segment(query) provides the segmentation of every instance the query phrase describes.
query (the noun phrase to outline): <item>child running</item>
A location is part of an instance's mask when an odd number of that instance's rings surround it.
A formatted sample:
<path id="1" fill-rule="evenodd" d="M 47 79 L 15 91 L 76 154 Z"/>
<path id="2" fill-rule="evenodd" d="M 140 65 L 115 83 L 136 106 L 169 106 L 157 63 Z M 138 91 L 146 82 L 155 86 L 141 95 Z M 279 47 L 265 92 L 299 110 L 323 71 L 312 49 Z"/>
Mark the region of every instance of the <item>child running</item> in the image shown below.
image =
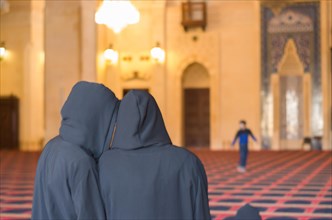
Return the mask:
<path id="1" fill-rule="evenodd" d="M 244 173 L 245 171 L 246 173 L 246 168 L 248 153 L 248 137 L 251 136 L 254 141 L 257 142 L 257 140 L 251 131 L 251 130 L 246 127 L 246 121 L 242 120 L 240 122 L 240 128 L 236 134 L 236 135 L 232 143 L 232 146 L 233 148 L 238 138 L 239 140 L 239 153 L 240 155 L 239 164 L 237 168 L 238 172 Z"/>

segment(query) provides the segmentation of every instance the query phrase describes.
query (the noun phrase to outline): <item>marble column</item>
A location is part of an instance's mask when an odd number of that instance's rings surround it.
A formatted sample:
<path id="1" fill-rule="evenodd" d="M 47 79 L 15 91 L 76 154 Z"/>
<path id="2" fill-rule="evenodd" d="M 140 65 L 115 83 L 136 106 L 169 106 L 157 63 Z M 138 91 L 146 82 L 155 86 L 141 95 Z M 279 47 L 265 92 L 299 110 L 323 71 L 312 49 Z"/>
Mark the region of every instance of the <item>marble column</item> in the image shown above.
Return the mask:
<path id="1" fill-rule="evenodd" d="M 82 66 L 81 71 L 82 71 L 81 75 L 81 79 L 87 81 L 96 81 L 97 74 L 96 69 L 96 29 L 97 31 L 96 24 L 94 19 L 95 11 L 96 13 L 97 1 L 95 0 L 81 0 L 81 38 L 82 36 L 81 43 L 81 60 L 82 60 L 81 64 Z"/>
<path id="2" fill-rule="evenodd" d="M 73 85 L 82 78 L 82 57 L 81 53 L 82 41 L 81 35 L 82 31 L 81 10 L 81 1 L 72 1 L 58 0 L 56 1 L 46 1 L 45 22 L 48 25 L 45 25 L 45 133 L 45 142 L 46 142 L 58 134 L 61 121 L 60 111 Z"/>
<path id="3" fill-rule="evenodd" d="M 23 63 L 23 91 L 20 105 L 21 117 L 20 121 L 21 125 L 20 149 L 29 151 L 34 150 L 40 150 L 43 144 L 44 132 L 44 12 L 45 0 L 39 1 L 30 1 L 30 22 L 28 43 L 27 41 L 24 48 Z"/>

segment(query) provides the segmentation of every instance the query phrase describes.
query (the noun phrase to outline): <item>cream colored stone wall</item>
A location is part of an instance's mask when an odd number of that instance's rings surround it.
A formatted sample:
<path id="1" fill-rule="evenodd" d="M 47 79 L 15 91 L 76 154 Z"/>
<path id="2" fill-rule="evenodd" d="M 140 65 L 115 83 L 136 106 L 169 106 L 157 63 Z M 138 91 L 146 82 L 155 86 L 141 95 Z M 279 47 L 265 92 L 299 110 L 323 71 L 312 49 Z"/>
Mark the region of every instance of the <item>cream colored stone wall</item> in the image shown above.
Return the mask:
<path id="1" fill-rule="evenodd" d="M 45 106 L 46 122 L 45 120 L 46 134 L 45 140 L 47 141 L 58 134 L 61 121 L 60 111 L 73 85 L 81 79 L 81 34 L 80 1 L 46 1 L 45 22 L 46 23 L 45 30 L 45 99 L 46 101 Z"/>
<path id="2" fill-rule="evenodd" d="M 44 1 L 19 1 L 9 0 L 10 12 L 1 15 L 0 25 L 1 29 L 1 34 L 0 39 L 5 42 L 8 51 L 8 55 L 1 63 L 0 95 L 4 96 L 12 94 L 18 96 L 20 104 L 19 103 L 20 112 L 19 116 L 20 120 L 19 138 L 20 142 L 20 148 L 24 150 L 36 150 L 41 149 L 41 145 L 44 137 L 44 49 Z"/>
<path id="3" fill-rule="evenodd" d="M 205 67 L 209 75 L 210 98 L 211 149 L 228 149 L 236 131 L 239 119 L 245 119 L 256 136 L 260 137 L 260 24 L 260 8 L 259 1 L 208 1 L 208 25 L 206 31 L 196 29 L 185 32 L 181 25 L 181 1 L 132 1 L 142 14 L 139 24 L 128 26 L 119 35 L 102 25 L 96 25 L 93 19 L 95 10 L 100 1 L 95 0 L 87 1 L 83 0 L 71 1 L 60 0 L 56 1 L 46 1 L 44 10 L 44 1 L 20 1 L 10 0 L 11 12 L 1 16 L 1 40 L 5 41 L 9 54 L 7 59 L 1 62 L 0 95 L 15 94 L 22 99 L 22 112 L 21 137 L 22 149 L 38 149 L 38 143 L 43 137 L 47 141 L 58 133 L 61 120 L 60 110 L 74 83 L 80 80 L 97 81 L 103 83 L 112 89 L 118 97 L 122 98 L 123 89 L 138 88 L 149 89 L 156 99 L 160 107 L 173 143 L 181 146 L 183 142 L 183 73 L 190 63 L 197 62 Z M 330 116 L 331 96 L 329 50 L 332 44 L 331 39 L 332 22 L 331 18 L 332 2 L 322 0 L 321 14 L 322 72 L 324 103 L 324 149 L 331 149 Z M 149 55 L 150 50 L 157 42 L 166 51 L 166 59 L 164 63 L 157 63 L 153 60 L 141 60 Z M 113 48 L 119 52 L 119 63 L 111 65 L 105 61 L 102 54 L 109 44 L 113 44 Z M 131 61 L 124 61 L 125 57 L 131 57 Z M 253 148 L 259 149 L 259 145 L 252 145 Z"/>
<path id="4" fill-rule="evenodd" d="M 184 69 L 193 62 L 198 62 L 205 66 L 210 74 L 211 80 L 211 149 L 217 149 L 228 148 L 238 128 L 238 121 L 245 118 L 255 134 L 259 136 L 260 107 L 259 106 L 259 65 L 260 61 L 259 52 L 259 8 L 257 2 L 253 1 L 228 1 L 212 2 L 208 2 L 208 26 L 206 32 L 199 30 L 195 30 L 184 33 L 180 24 L 181 20 L 180 5 L 178 4 L 169 5 L 167 17 L 167 49 L 168 59 L 167 68 L 168 82 L 172 82 L 168 88 L 168 104 L 170 109 L 172 109 L 171 116 L 167 118 L 168 125 L 172 128 L 170 132 L 174 142 L 181 145 L 183 143 L 182 136 L 183 129 L 182 124 L 182 110 L 181 77 Z M 193 41 L 195 35 L 199 40 Z"/>
<path id="5" fill-rule="evenodd" d="M 323 148 L 327 150 L 332 150 L 332 145 L 331 122 L 331 74 L 331 64 L 332 32 L 332 1 L 321 1 L 321 60 L 322 80 L 323 102 L 323 115 L 324 123 L 323 144 Z"/>
<path id="6" fill-rule="evenodd" d="M 24 49 L 28 42 L 30 31 L 29 25 L 30 25 L 30 1 L 9 1 L 11 9 L 10 8 L 10 13 L 1 14 L 0 25 L 0 39 L 5 42 L 7 50 L 7 54 L 6 59 L 0 62 L 1 68 L 1 80 L 0 95 L 8 95 L 12 94 L 22 98 L 23 88 L 23 77 L 24 65 L 23 61 L 24 55 Z"/>
<path id="7" fill-rule="evenodd" d="M 165 48 L 164 34 L 165 20 L 164 21 L 165 11 L 164 2 L 159 1 L 149 2 L 139 1 L 141 2 L 133 2 L 140 11 L 141 15 L 139 24 L 129 26 L 120 33 L 116 35 L 109 29 L 102 25 L 98 25 L 97 48 L 97 66 L 98 72 L 97 77 L 98 81 L 104 83 L 113 90 L 118 97 L 122 99 L 123 89 L 130 88 L 141 88 L 148 89 L 155 97 L 165 118 L 167 113 L 165 110 L 166 106 L 165 101 L 165 86 L 166 82 L 165 65 L 157 63 L 153 59 L 145 60 L 140 59 L 150 55 L 150 50 L 159 42 L 162 48 Z M 111 44 L 113 45 L 113 49 L 119 51 L 119 62 L 114 65 L 108 64 L 104 59 L 102 55 L 104 51 Z M 132 61 L 124 61 L 123 57 L 130 57 Z M 137 72 L 138 78 L 133 77 L 135 72 Z"/>
<path id="8" fill-rule="evenodd" d="M 327 91 L 327 103 L 328 101 L 330 105 L 330 112 L 328 113 L 330 118 L 330 127 L 327 129 L 330 129 L 330 135 L 329 142 L 326 144 L 330 145 L 330 148 L 332 148 L 332 63 L 331 61 L 328 65 L 328 69 L 330 70 L 330 74 L 328 74 L 328 80 L 330 83 L 328 87 L 329 87 Z M 332 61 L 332 2 L 330 2 L 328 8 L 328 16 L 327 14 L 328 25 L 329 41 L 330 53 L 328 57 L 328 60 Z M 328 70 L 327 72 L 329 72 Z"/>
<path id="9" fill-rule="evenodd" d="M 137 24 L 127 27 L 119 34 L 115 34 L 104 26 L 97 25 L 97 80 L 106 84 L 121 98 L 123 89 L 136 88 L 147 88 L 154 95 L 162 110 L 169 131 L 174 143 L 178 145 L 183 145 L 182 104 L 182 75 L 185 68 L 193 62 L 198 62 L 207 68 L 211 78 L 211 138 L 212 148 L 217 149 L 228 148 L 238 127 L 238 121 L 245 118 L 256 136 L 260 136 L 260 12 L 259 1 L 208 1 L 208 27 L 206 33 L 198 29 L 185 33 L 180 25 L 181 17 L 180 2 L 176 1 L 164 2 L 160 1 L 152 2 L 134 1 L 141 14 L 141 21 Z M 152 61 L 141 61 L 140 58 L 149 55 L 149 51 L 157 41 L 161 43 L 161 47 L 165 49 L 167 55 L 165 63 L 157 64 Z M 120 55 L 120 61 L 114 65 L 109 65 L 103 60 L 102 53 L 111 43 Z M 323 24 L 329 16 L 327 11 L 322 13 Z M 123 61 L 123 57 L 131 57 L 131 62 Z M 325 105 L 325 117 L 328 117 L 328 109 Z M 327 36 L 322 28 L 323 39 Z M 134 78 L 134 72 L 136 71 L 139 78 Z M 193 41 L 194 35 L 199 40 Z M 324 69 L 326 75 L 326 62 Z M 253 147 L 259 148 L 257 144 Z M 323 4 L 322 8 L 326 8 Z M 324 125 L 328 128 L 328 124 Z"/>
<path id="10" fill-rule="evenodd" d="M 227 148 L 238 128 L 238 121 L 245 118 L 255 134 L 259 137 L 260 109 L 259 96 L 260 74 L 259 66 L 260 62 L 259 51 L 260 47 L 259 16 L 259 5 L 257 1 L 214 1 L 208 2 L 208 29 L 204 32 L 199 29 L 184 32 L 181 23 L 181 2 L 177 1 L 161 2 L 157 1 L 152 3 L 134 2 L 141 12 L 141 23 L 126 28 L 116 36 L 112 31 L 98 25 L 98 80 L 105 83 L 121 98 L 123 88 L 148 88 L 155 97 L 161 108 L 171 137 L 174 144 L 179 145 L 183 144 L 182 92 L 183 88 L 182 81 L 183 72 L 189 64 L 197 62 L 204 66 L 208 71 L 210 79 L 211 119 L 211 148 L 218 149 Z M 139 61 L 139 57 L 148 55 L 150 50 L 157 40 L 166 51 L 166 60 L 164 64 L 156 64 L 152 62 L 145 62 Z M 108 65 L 103 61 L 102 53 L 111 42 L 120 55 L 120 61 L 115 65 Z M 134 70 L 138 72 L 142 79 L 129 79 Z M 122 56 L 131 56 L 133 61 L 127 62 L 121 60 Z M 193 37 L 197 38 L 196 42 Z"/>
<path id="11" fill-rule="evenodd" d="M 46 99 L 45 108 L 45 143 L 59 133 L 59 128 L 61 124 L 61 118 L 60 111 L 73 85 L 78 81 L 83 80 L 92 82 L 97 80 L 96 47 L 97 47 L 96 38 L 97 27 L 94 21 L 94 16 L 97 6 L 97 0 L 80 0 L 74 1 L 59 0 L 55 1 L 46 1 L 45 22 L 46 23 L 45 30 L 45 101 Z"/>
<path id="12" fill-rule="evenodd" d="M 260 10 L 258 1 L 225 1 L 220 7 L 221 25 L 220 32 L 221 44 L 220 48 L 221 52 L 220 56 L 221 92 L 221 133 L 223 142 L 227 147 L 229 143 L 233 138 L 235 132 L 238 128 L 238 120 L 245 119 L 255 135 L 259 138 L 260 134 L 260 41 Z M 257 144 L 252 146 L 258 148 Z"/>

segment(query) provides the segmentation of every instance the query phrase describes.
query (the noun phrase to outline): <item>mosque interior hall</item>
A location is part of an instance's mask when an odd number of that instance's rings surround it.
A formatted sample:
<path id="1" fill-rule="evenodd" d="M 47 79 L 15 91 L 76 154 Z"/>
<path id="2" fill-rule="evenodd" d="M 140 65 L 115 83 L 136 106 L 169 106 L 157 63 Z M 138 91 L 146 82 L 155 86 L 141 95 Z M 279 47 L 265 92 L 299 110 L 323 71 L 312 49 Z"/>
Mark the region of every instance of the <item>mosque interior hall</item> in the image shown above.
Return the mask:
<path id="1" fill-rule="evenodd" d="M 287 219 L 294 220 L 332 220 L 332 0 L 119 0 L 0 0 L 0 220 L 30 219 L 35 176 L 38 159 L 46 143 L 59 134 L 61 123 L 61 110 L 73 86 L 80 81 L 96 82 L 105 85 L 120 99 L 133 89 L 146 91 L 154 97 L 160 109 L 169 135 L 174 145 L 186 148 L 198 156 L 204 165 L 208 179 L 209 202 L 212 219 L 232 219 L 238 209 L 248 202 L 259 210 L 263 220 Z M 241 120 L 245 122 L 255 138 L 249 138 L 249 152 L 247 172 L 238 172 L 239 148 L 237 143 L 233 144 Z"/>

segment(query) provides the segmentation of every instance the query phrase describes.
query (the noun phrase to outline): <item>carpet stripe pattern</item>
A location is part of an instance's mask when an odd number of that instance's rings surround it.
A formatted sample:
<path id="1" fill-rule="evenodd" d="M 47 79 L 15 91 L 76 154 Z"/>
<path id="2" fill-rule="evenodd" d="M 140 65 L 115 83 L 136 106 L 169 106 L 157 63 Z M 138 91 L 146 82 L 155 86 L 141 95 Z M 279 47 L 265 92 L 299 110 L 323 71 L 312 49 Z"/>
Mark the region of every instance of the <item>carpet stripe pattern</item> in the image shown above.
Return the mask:
<path id="1" fill-rule="evenodd" d="M 259 209 L 264 220 L 332 220 L 332 157 L 331 152 L 323 152 L 285 151 L 275 152 L 269 151 L 251 152 L 249 158 L 248 169 L 247 173 L 238 173 L 236 169 L 238 155 L 237 151 L 225 151 L 193 150 L 201 159 L 206 169 L 209 183 L 209 198 L 212 217 L 217 220 L 226 219 L 232 219 L 238 209 L 248 202 Z M 0 151 L 0 220 L 21 219 L 29 219 L 31 215 L 31 204 L 33 192 L 33 185 L 36 166 L 40 153 L 9 151 Z"/>
<path id="2" fill-rule="evenodd" d="M 230 219 L 240 207 L 247 203 L 249 203 L 259 209 L 263 219 L 296 219 L 300 220 L 332 219 L 332 156 L 330 152 L 304 152 L 300 151 L 294 152 L 274 152 L 268 151 L 252 152 L 249 157 L 249 161 L 248 172 L 243 174 L 237 172 L 235 168 L 238 158 L 237 152 L 223 152 L 197 151 L 195 152 L 202 160 L 206 169 L 209 181 L 209 194 L 211 213 L 215 219 Z"/>

